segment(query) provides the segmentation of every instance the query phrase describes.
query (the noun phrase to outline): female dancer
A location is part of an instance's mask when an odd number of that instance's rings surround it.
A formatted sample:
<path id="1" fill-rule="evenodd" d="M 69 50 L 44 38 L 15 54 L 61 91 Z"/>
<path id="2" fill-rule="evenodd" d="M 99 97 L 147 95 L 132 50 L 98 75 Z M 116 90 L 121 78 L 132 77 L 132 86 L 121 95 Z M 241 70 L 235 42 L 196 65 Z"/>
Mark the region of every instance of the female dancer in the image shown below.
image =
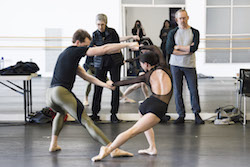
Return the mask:
<path id="1" fill-rule="evenodd" d="M 145 75 L 139 76 L 134 79 L 116 82 L 112 85 L 121 86 L 135 83 L 144 82 L 149 85 L 153 94 L 141 104 L 139 108 L 141 117 L 134 126 L 122 133 L 118 135 L 114 141 L 110 144 L 106 146 L 102 146 L 99 155 L 92 158 L 92 161 L 97 161 L 102 159 L 111 153 L 114 149 L 118 148 L 123 144 L 129 139 L 135 136 L 140 133 L 144 132 L 145 135 L 149 144 L 149 148 L 144 150 L 139 150 L 138 153 L 141 154 L 157 155 L 157 150 L 155 144 L 153 126 L 160 122 L 160 120 L 165 114 L 167 112 L 168 104 L 171 98 L 173 90 L 172 87 L 171 74 L 169 69 L 163 56 L 161 51 L 155 46 L 149 45 L 151 46 L 144 46 L 139 48 L 149 50 L 148 52 L 144 52 L 143 54 L 139 56 L 140 64 L 146 73 Z"/>

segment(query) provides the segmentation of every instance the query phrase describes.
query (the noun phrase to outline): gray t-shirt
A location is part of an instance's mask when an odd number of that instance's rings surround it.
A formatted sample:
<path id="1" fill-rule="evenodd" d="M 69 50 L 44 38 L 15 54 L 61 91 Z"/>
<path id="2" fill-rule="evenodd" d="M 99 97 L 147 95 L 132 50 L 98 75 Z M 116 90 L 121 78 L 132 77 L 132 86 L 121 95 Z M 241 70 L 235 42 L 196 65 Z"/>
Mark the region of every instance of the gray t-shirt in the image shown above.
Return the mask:
<path id="1" fill-rule="evenodd" d="M 171 54 L 170 61 L 169 63 L 174 66 L 184 67 L 191 68 L 195 68 L 196 66 L 196 60 L 194 52 L 193 54 L 189 55 L 177 55 Z M 191 45 L 193 41 L 193 36 L 194 38 L 191 28 L 185 29 L 181 29 L 179 28 L 175 34 L 174 37 L 176 45 L 180 45 L 184 46 Z"/>

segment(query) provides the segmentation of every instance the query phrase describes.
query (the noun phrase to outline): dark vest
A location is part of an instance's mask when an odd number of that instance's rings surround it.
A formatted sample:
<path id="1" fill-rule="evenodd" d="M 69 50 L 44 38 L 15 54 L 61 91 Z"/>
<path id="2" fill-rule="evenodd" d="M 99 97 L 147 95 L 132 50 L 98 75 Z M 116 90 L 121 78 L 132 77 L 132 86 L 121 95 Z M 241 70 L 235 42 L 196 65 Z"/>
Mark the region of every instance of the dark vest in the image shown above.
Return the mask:
<path id="1" fill-rule="evenodd" d="M 90 46 L 100 46 L 111 43 L 120 43 L 120 40 L 118 35 L 114 29 L 107 27 L 106 26 L 105 33 L 104 31 L 105 35 L 104 38 L 99 30 L 96 30 L 93 34 L 93 38 Z M 100 69 L 107 65 L 107 64 L 112 66 L 115 65 L 122 65 L 124 60 L 121 52 L 119 53 L 109 55 L 97 56 L 94 57 L 94 67 Z"/>

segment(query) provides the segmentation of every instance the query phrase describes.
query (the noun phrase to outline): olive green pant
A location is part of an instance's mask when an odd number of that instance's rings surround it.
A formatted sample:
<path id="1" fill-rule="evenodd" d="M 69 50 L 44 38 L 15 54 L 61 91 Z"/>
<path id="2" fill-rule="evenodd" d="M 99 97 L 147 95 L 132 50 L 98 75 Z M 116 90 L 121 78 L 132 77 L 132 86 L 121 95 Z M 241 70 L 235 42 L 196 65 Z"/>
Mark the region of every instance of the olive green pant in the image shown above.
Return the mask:
<path id="1" fill-rule="evenodd" d="M 86 128 L 88 132 L 95 140 L 99 142 L 103 145 L 107 145 L 110 141 L 99 128 L 98 128 L 87 114 L 82 103 L 80 101 L 74 94 L 65 88 L 61 86 L 55 86 L 57 87 L 48 88 L 46 96 L 46 100 L 47 106 L 57 112 L 57 113 L 53 121 L 52 130 L 52 135 L 54 135 L 58 136 L 63 127 L 64 122 L 64 118 L 67 113 L 69 113 L 74 119 L 78 120 L 80 124 Z"/>

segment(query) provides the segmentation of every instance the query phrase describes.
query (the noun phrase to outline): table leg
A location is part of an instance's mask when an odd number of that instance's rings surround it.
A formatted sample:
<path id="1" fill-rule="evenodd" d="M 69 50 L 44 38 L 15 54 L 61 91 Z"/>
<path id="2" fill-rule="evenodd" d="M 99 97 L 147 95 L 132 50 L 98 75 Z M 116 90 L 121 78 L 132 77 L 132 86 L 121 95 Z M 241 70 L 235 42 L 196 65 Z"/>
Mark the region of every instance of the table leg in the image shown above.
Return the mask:
<path id="1" fill-rule="evenodd" d="M 26 124 L 27 120 L 27 115 L 26 117 L 27 113 L 27 101 L 26 97 L 27 99 L 26 94 L 27 90 L 26 89 L 26 81 L 23 81 L 23 89 L 24 103 L 24 119 Z"/>
<path id="2" fill-rule="evenodd" d="M 30 99 L 29 86 L 29 81 L 26 81 L 26 95 L 27 107 L 26 120 L 28 118 L 30 111 Z"/>
<path id="3" fill-rule="evenodd" d="M 30 99 L 30 111 L 29 116 L 32 112 L 32 80 L 29 80 L 30 86 L 29 84 L 30 88 L 29 86 Z"/>

